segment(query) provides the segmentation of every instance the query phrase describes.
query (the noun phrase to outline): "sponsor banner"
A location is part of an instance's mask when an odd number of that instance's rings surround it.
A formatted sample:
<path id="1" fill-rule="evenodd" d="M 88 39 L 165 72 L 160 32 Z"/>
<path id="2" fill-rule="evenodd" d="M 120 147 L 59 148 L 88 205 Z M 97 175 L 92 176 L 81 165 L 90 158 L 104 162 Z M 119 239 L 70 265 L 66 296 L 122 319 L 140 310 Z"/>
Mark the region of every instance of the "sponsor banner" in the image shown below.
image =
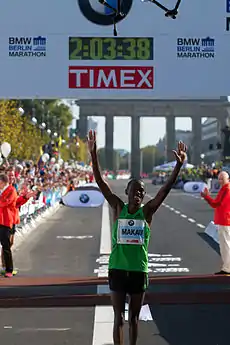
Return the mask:
<path id="1" fill-rule="evenodd" d="M 230 0 L 226 0 L 226 12 L 229 13 L 230 13 Z"/>
<path id="2" fill-rule="evenodd" d="M 215 39 L 210 37 L 202 38 L 192 37 L 194 38 L 183 38 L 179 37 L 181 38 L 177 38 L 177 57 L 180 58 L 202 58 L 207 59 L 216 57 L 215 56 Z"/>
<path id="3" fill-rule="evenodd" d="M 8 42 L 9 57 L 45 57 L 46 55 L 46 45 L 47 41 L 46 37 L 39 36 L 35 37 L 15 37 L 11 36 L 13 37 L 9 37 Z"/>
<path id="4" fill-rule="evenodd" d="M 216 193 L 220 190 L 220 185 L 218 181 L 218 179 L 212 179 L 211 184 L 211 192 Z"/>
<path id="5" fill-rule="evenodd" d="M 85 189 L 83 187 L 79 190 L 73 191 L 68 192 L 65 196 L 63 196 L 62 200 L 65 206 L 74 207 L 78 208 L 79 207 L 100 207 L 104 202 L 104 197 L 100 191 L 95 190 Z"/>
<path id="6" fill-rule="evenodd" d="M 154 89 L 154 68 L 151 66 L 83 66 L 69 66 L 69 88 L 72 89 L 141 89 Z"/>
<path id="7" fill-rule="evenodd" d="M 184 184 L 184 191 L 187 193 L 198 193 L 202 192 L 206 187 L 207 189 L 207 184 L 206 184 L 203 182 L 198 182 L 194 181 L 196 182 L 188 182 Z"/>

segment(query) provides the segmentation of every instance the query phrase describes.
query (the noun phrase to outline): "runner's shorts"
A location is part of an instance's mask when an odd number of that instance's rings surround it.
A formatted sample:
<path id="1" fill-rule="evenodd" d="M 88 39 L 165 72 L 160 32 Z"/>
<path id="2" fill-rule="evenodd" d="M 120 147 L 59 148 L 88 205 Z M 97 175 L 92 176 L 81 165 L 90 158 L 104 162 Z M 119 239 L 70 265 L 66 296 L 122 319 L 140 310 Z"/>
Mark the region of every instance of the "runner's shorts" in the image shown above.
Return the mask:
<path id="1" fill-rule="evenodd" d="M 109 286 L 111 291 L 120 292 L 124 292 L 127 294 L 138 294 L 143 292 L 147 289 L 148 285 L 148 274 L 144 272 L 128 271 L 117 269 L 110 269 L 109 272 Z"/>

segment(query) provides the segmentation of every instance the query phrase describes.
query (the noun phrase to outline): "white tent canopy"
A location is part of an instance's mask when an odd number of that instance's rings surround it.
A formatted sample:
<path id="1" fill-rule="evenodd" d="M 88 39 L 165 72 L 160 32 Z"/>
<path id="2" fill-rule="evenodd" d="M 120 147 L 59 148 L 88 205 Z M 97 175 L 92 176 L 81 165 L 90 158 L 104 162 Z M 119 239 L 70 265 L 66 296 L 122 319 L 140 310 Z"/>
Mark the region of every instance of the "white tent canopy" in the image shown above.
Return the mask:
<path id="1" fill-rule="evenodd" d="M 162 171 L 167 171 L 171 170 L 175 167 L 176 163 L 176 161 L 171 161 L 173 162 L 170 162 L 157 166 L 153 168 L 153 171 L 161 170 Z M 186 161 L 183 165 L 183 169 L 190 169 L 194 167 L 194 165 L 190 164 L 187 162 Z"/>

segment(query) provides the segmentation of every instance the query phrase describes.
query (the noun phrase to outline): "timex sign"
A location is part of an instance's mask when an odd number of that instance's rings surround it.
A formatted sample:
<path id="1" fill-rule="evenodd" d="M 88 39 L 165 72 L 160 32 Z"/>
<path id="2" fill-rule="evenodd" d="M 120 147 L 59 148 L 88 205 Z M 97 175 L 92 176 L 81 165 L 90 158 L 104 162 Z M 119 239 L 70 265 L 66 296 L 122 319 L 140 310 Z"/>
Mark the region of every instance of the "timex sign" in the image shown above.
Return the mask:
<path id="1" fill-rule="evenodd" d="M 230 17 L 226 17 L 226 31 L 230 31 Z"/>
<path id="2" fill-rule="evenodd" d="M 70 66 L 69 69 L 69 88 L 72 89 L 154 89 L 154 68 L 151 66 L 112 66 Z"/>

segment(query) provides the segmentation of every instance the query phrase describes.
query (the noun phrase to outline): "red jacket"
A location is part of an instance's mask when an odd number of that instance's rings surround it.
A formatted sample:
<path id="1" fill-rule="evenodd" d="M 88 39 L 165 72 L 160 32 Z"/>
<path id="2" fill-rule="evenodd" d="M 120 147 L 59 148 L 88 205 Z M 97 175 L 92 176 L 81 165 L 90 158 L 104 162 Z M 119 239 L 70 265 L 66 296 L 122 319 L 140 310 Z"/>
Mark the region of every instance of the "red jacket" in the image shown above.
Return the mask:
<path id="1" fill-rule="evenodd" d="M 6 226 L 12 228 L 13 225 L 15 221 L 16 207 L 17 194 L 16 190 L 13 186 L 9 185 L 2 193 L 0 196 L 0 225 Z"/>
<path id="2" fill-rule="evenodd" d="M 230 183 L 228 183 L 223 186 L 219 191 L 216 198 L 214 199 L 213 199 L 208 195 L 204 197 L 211 207 L 215 209 L 214 214 L 214 222 L 216 225 L 229 226 L 230 226 Z"/>
<path id="3" fill-rule="evenodd" d="M 15 218 L 14 222 L 15 226 L 16 224 L 20 224 L 20 218 L 19 211 L 20 207 L 26 203 L 29 199 L 25 198 L 27 197 L 22 196 L 18 196 L 16 202 Z"/>

